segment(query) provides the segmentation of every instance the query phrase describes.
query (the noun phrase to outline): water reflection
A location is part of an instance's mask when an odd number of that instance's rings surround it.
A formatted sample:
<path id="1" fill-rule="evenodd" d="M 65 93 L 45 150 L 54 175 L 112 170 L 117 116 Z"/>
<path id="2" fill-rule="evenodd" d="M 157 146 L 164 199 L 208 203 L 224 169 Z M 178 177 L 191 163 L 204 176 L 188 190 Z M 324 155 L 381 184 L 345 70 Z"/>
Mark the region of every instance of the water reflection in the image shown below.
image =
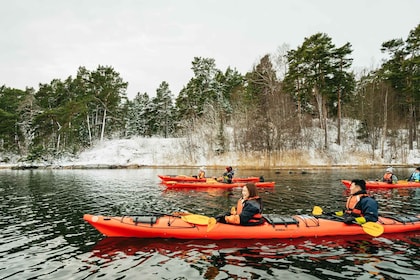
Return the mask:
<path id="1" fill-rule="evenodd" d="M 353 278 L 369 274 L 395 277 L 395 273 L 401 271 L 392 271 L 390 261 L 394 256 L 398 256 L 396 261 L 404 263 L 404 275 L 409 276 L 417 275 L 415 262 L 412 262 L 411 258 L 418 258 L 413 251 L 419 244 L 420 234 L 411 233 L 407 234 L 393 234 L 373 239 L 367 236 L 331 238 L 317 238 L 286 240 L 240 240 L 218 241 L 194 240 L 190 241 L 166 239 L 154 239 L 144 240 L 125 238 L 105 238 L 99 241 L 92 249 L 92 253 L 89 260 L 90 264 L 108 264 L 112 262 L 119 262 L 129 257 L 135 259 L 139 265 L 151 260 L 161 259 L 183 261 L 185 271 L 190 270 L 197 270 L 204 279 L 213 279 L 217 276 L 237 278 L 250 278 L 257 275 L 261 277 L 292 275 L 316 276 L 323 280 L 327 276 L 338 279 Z M 167 262 L 163 262 L 159 265 L 166 266 Z"/>
<path id="2" fill-rule="evenodd" d="M 111 215 L 140 214 L 147 210 L 165 213 L 180 211 L 209 215 L 215 215 L 230 208 L 241 194 L 240 189 L 222 190 L 207 189 L 183 190 L 169 190 L 161 185 L 157 174 L 194 174 L 196 169 L 150 169 L 132 170 L 28 170 L 22 171 L 0 170 L 0 256 L 2 263 L 0 270 L 0 279 L 140 279 L 207 279 L 249 278 L 272 279 L 346 279 L 350 278 L 417 279 L 419 275 L 419 234 L 387 235 L 377 238 L 362 236 L 346 239 L 324 239 L 272 240 L 200 241 L 105 239 L 92 227 L 82 220 L 83 213 Z M 268 181 L 276 181 L 274 189 L 261 189 L 260 194 L 264 201 L 265 212 L 289 215 L 310 213 L 314 205 L 319 205 L 326 211 L 341 209 L 344 205 L 348 191 L 339 181 L 344 178 L 374 178 L 375 170 L 311 170 L 304 173 L 268 170 L 239 170 L 237 176 L 263 176 Z M 378 190 L 372 191 L 379 203 L 381 213 L 420 213 L 420 188 Z"/>

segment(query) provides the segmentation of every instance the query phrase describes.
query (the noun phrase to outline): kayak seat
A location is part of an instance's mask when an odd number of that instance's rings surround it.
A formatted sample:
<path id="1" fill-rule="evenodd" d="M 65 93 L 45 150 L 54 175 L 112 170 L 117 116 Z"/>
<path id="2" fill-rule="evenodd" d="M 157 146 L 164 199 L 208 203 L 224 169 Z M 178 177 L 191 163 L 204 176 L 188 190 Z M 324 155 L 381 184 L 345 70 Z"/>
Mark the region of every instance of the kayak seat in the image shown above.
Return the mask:
<path id="1" fill-rule="evenodd" d="M 387 216 L 385 217 L 390 218 L 394 220 L 395 220 L 404 224 L 408 223 L 412 223 L 420 221 L 420 218 L 413 216 Z"/>
<path id="2" fill-rule="evenodd" d="M 132 218 L 134 223 L 137 225 L 139 223 L 144 223 L 149 224 L 151 225 L 156 224 L 157 220 L 160 217 L 158 216 L 148 216 L 144 215 L 146 216 L 136 216 Z"/>
<path id="3" fill-rule="evenodd" d="M 262 216 L 271 224 L 274 225 L 282 225 L 295 224 L 299 224 L 299 221 L 294 218 L 295 217 L 287 216 L 283 216 L 275 214 L 267 214 Z"/>

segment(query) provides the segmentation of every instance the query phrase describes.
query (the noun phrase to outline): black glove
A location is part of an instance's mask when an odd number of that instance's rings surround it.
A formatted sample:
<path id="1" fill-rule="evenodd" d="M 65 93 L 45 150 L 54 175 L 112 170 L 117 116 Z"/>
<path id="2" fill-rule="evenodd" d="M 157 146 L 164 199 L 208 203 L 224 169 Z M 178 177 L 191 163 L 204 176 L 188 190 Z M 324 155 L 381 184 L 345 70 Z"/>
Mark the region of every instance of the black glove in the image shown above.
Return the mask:
<path id="1" fill-rule="evenodd" d="M 343 222 L 347 224 L 351 224 L 355 221 L 355 217 L 351 216 L 346 216 L 345 218 L 344 216 Z"/>

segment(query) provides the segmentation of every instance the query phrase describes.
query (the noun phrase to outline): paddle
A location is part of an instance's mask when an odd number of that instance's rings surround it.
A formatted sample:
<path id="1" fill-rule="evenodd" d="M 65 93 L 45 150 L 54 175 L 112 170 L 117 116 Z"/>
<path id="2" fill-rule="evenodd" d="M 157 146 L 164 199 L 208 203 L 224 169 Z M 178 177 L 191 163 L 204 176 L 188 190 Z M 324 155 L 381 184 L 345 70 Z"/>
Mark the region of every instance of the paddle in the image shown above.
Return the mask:
<path id="1" fill-rule="evenodd" d="M 181 217 L 182 220 L 189 223 L 199 225 L 207 225 L 207 232 L 211 231 L 217 223 L 216 219 L 212 217 L 208 217 L 203 215 L 193 214 L 186 212 L 176 212 L 169 216 Z"/>
<path id="2" fill-rule="evenodd" d="M 384 231 L 384 230 L 383 226 L 377 223 L 373 222 L 367 222 L 363 224 L 361 224 L 361 225 L 364 231 L 366 233 L 372 236 L 377 237 L 381 235 Z M 322 208 L 318 206 L 314 206 L 312 213 L 314 216 L 318 216 L 324 214 Z M 360 225 L 356 222 L 354 221 L 353 223 Z"/>
<path id="3" fill-rule="evenodd" d="M 181 216 L 181 219 L 186 222 L 199 225 L 207 225 L 207 232 L 209 232 L 213 229 L 217 222 L 215 218 L 196 214 L 186 214 L 188 215 Z"/>

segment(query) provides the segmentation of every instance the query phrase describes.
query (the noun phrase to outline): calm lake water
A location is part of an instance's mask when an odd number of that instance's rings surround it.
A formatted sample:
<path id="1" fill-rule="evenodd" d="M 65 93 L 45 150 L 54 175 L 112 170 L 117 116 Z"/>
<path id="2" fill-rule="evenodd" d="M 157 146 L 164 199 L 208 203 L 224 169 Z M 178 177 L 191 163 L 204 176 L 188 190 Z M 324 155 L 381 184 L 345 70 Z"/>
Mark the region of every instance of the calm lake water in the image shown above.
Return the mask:
<path id="1" fill-rule="evenodd" d="M 235 205 L 241 190 L 165 190 L 156 174 L 195 174 L 197 169 L 163 169 L 147 168 L 131 170 L 0 170 L 0 261 L 0 279 L 266 279 L 420 279 L 420 232 L 386 235 L 375 238 L 367 235 L 349 237 L 284 240 L 242 240 L 220 241 L 149 239 L 105 238 L 82 219 L 83 213 L 114 215 L 143 213 L 147 210 L 166 213 L 184 211 L 211 216 L 221 213 Z M 356 178 L 373 179 L 382 174 L 383 169 L 336 169 L 332 170 L 281 171 L 271 170 L 238 170 L 236 176 L 263 176 L 268 181 L 276 181 L 276 188 L 261 190 L 260 195 L 263 199 L 266 213 L 274 213 L 290 215 L 311 213 L 313 206 L 318 205 L 328 211 L 342 209 L 348 192 L 339 180 Z M 380 212 L 388 214 L 420 214 L 420 188 L 372 191 L 380 205 Z M 407 178 L 413 169 L 401 168 L 396 171 L 401 179 Z M 217 175 L 224 170 L 208 170 L 207 175 Z"/>

